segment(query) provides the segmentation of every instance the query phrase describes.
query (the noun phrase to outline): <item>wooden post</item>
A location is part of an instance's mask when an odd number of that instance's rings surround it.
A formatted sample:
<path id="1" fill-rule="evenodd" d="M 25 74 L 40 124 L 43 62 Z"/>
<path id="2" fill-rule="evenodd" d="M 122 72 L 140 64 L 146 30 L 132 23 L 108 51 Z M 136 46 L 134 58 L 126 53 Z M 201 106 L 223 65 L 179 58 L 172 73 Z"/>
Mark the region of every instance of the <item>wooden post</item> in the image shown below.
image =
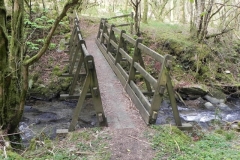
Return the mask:
<path id="1" fill-rule="evenodd" d="M 85 62 L 87 65 L 87 72 L 89 73 L 90 79 L 90 89 L 93 100 L 94 109 L 95 109 L 98 121 L 100 126 L 107 126 L 107 121 L 103 110 L 101 98 L 99 88 L 97 77 L 95 66 L 94 60 L 92 55 L 90 55 L 85 57 Z"/>
<path id="2" fill-rule="evenodd" d="M 134 49 L 134 53 L 130 67 L 129 75 L 128 79 L 128 83 L 130 83 L 131 80 L 135 80 L 135 76 L 136 70 L 134 66 L 134 63 L 138 61 L 139 59 L 139 55 L 140 57 L 139 52 L 140 52 L 138 48 L 138 44 L 142 42 L 142 39 L 137 39 L 135 45 Z"/>
<path id="3" fill-rule="evenodd" d="M 74 90 L 76 87 L 77 80 L 78 80 L 81 68 L 84 61 L 84 54 L 82 48 L 80 47 L 78 52 L 80 52 L 79 59 L 79 60 L 76 71 L 74 75 L 73 80 L 70 86 L 69 91 L 69 95 L 73 95 L 74 91 Z M 81 46 L 81 44 L 85 44 L 85 41 L 84 40 L 80 40 L 79 43 L 78 47 L 79 46 Z M 86 71 L 86 66 L 85 69 Z"/>
<path id="4" fill-rule="evenodd" d="M 74 131 L 75 129 L 76 123 L 77 125 L 78 118 L 84 102 L 85 98 L 86 95 L 89 88 L 90 82 L 90 77 L 88 73 L 87 77 L 84 82 L 81 94 L 80 94 L 77 105 L 73 112 L 72 120 L 69 128 L 69 131 Z"/>
<path id="5" fill-rule="evenodd" d="M 165 59 L 161 66 L 161 70 L 158 77 L 157 86 L 153 86 L 155 87 L 155 91 L 153 97 L 152 103 L 151 105 L 151 109 L 150 113 L 149 113 L 151 117 L 150 118 L 150 123 L 155 123 L 157 118 L 158 112 L 160 108 L 160 106 L 162 102 L 164 93 L 166 87 L 167 81 L 165 66 Z"/>
<path id="6" fill-rule="evenodd" d="M 179 112 L 177 106 L 174 92 L 172 84 L 171 79 L 168 72 L 166 72 L 167 78 L 167 88 L 168 94 L 170 101 L 173 113 L 173 114 L 175 121 L 176 125 L 178 126 L 182 126 L 181 120 L 179 114 Z"/>
<path id="7" fill-rule="evenodd" d="M 75 46 L 72 52 L 72 56 L 73 54 L 72 58 L 73 57 L 70 62 L 71 62 L 69 68 L 69 74 L 71 75 L 75 66 L 76 61 L 79 56 L 80 49 L 80 45 L 76 45 L 78 46 Z"/>
<path id="8" fill-rule="evenodd" d="M 101 18 L 99 28 L 98 30 L 97 39 L 99 39 L 101 34 L 101 30 L 103 30 L 103 18 Z"/>
<path id="9" fill-rule="evenodd" d="M 112 49 L 110 41 L 112 40 L 114 35 L 114 31 L 112 30 L 114 26 L 115 25 L 111 25 L 110 29 L 109 38 L 107 41 L 107 52 L 106 50 L 107 54 L 110 50 L 111 53 Z"/>
<path id="10" fill-rule="evenodd" d="M 145 67 L 143 59 L 141 54 L 141 50 L 139 53 L 139 63 L 145 70 Z M 148 92 L 152 92 L 152 89 L 150 84 L 146 79 L 145 77 L 144 79 L 147 89 Z"/>
<path id="11" fill-rule="evenodd" d="M 122 56 L 120 52 L 119 53 L 120 47 L 121 49 L 124 45 L 124 39 L 122 35 L 125 33 L 126 33 L 126 31 L 122 30 L 120 34 L 118 47 L 117 50 L 115 60 L 115 65 L 118 63 L 120 63 L 120 61 L 122 58 Z"/>
<path id="12" fill-rule="evenodd" d="M 107 25 L 106 27 L 107 20 L 104 20 L 103 26 L 103 30 L 100 38 L 100 43 L 103 44 L 104 44 L 105 39 L 104 34 L 105 33 L 107 33 Z"/>
<path id="13" fill-rule="evenodd" d="M 132 11 L 131 14 L 131 18 L 130 29 L 130 33 L 133 34 L 133 25 L 134 25 L 133 21 L 133 17 L 134 15 Z"/>

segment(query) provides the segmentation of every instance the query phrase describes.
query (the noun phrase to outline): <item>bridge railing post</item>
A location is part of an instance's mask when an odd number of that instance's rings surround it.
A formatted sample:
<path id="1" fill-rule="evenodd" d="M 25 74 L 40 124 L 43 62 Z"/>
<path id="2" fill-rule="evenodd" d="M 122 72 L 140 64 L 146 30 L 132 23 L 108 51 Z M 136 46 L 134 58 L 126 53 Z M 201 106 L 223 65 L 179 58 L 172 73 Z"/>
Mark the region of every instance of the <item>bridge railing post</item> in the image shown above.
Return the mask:
<path id="1" fill-rule="evenodd" d="M 98 31 L 97 35 L 97 39 L 101 39 L 100 38 L 102 32 L 100 31 L 103 30 L 103 22 L 104 18 L 101 18 Z"/>
<path id="2" fill-rule="evenodd" d="M 132 11 L 131 13 L 131 20 L 130 29 L 130 33 L 133 34 L 133 27 L 134 23 L 132 22 L 134 22 L 133 17 L 134 15 Z"/>
<path id="3" fill-rule="evenodd" d="M 139 55 L 140 51 L 138 48 L 138 44 L 142 42 L 142 39 L 137 39 L 135 43 L 133 56 L 131 64 L 129 71 L 128 82 L 129 83 L 131 82 L 129 81 L 135 80 L 136 68 L 135 70 L 134 63 L 137 62 L 138 62 L 140 54 Z"/>
<path id="4" fill-rule="evenodd" d="M 100 42 L 103 44 L 105 44 L 105 39 L 106 39 L 104 35 L 104 34 L 108 34 L 107 28 L 106 23 L 107 25 L 107 20 L 102 20 L 104 21 L 103 24 L 103 29 L 102 33 L 100 37 Z"/>
<path id="5" fill-rule="evenodd" d="M 122 54 L 120 53 L 120 49 L 123 48 L 124 48 L 124 43 L 125 45 L 124 39 L 122 35 L 127 32 L 125 30 L 121 30 L 119 38 L 119 41 L 116 53 L 115 62 L 114 63 L 115 65 L 120 62 L 120 61 L 122 58 Z"/>
<path id="6" fill-rule="evenodd" d="M 70 55 L 69 56 L 69 61 L 73 60 L 72 59 L 72 56 L 73 52 L 72 51 L 75 47 L 76 46 L 76 42 L 75 39 L 77 38 L 77 34 L 75 33 L 77 33 L 77 29 L 78 25 L 76 25 L 80 22 L 75 18 L 74 19 L 74 26 L 72 34 L 69 41 L 69 51 Z"/>
<path id="7" fill-rule="evenodd" d="M 111 29 L 115 26 L 113 25 L 111 25 L 109 33 L 109 36 L 107 40 L 107 54 L 108 52 L 108 51 L 112 51 L 112 47 L 110 46 L 112 46 L 110 42 L 112 40 L 114 40 L 114 31 Z"/>

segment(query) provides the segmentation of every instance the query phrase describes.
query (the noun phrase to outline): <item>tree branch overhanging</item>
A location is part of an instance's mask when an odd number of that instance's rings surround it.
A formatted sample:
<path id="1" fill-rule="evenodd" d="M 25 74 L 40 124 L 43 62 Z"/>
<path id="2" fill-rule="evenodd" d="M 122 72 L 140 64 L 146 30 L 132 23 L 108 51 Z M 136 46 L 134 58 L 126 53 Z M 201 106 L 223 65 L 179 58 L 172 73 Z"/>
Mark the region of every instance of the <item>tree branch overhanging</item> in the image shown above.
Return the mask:
<path id="1" fill-rule="evenodd" d="M 30 66 L 31 65 L 40 59 L 44 54 L 48 48 L 49 44 L 54 33 L 57 27 L 61 20 L 65 17 L 68 10 L 69 9 L 75 5 L 80 1 L 78 0 L 70 0 L 72 1 L 68 1 L 63 8 L 61 13 L 60 14 L 56 19 L 56 20 L 53 25 L 44 42 L 44 44 L 37 54 L 30 58 L 25 59 L 24 63 L 22 63 L 26 66 Z M 79 0 L 81 1 L 83 0 Z"/>

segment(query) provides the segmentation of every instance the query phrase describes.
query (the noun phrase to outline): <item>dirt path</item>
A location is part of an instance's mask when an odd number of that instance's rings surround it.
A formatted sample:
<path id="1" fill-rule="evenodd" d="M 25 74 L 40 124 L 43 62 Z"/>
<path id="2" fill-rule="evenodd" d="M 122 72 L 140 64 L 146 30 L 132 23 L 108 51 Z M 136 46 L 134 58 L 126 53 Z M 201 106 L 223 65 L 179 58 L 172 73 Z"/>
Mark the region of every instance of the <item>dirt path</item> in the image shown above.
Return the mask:
<path id="1" fill-rule="evenodd" d="M 97 46 L 95 42 L 96 32 L 92 32 L 91 35 L 86 38 L 85 37 L 87 48 L 90 54 L 94 56 L 94 58 L 97 74 L 101 95 L 102 101 L 109 126 L 104 129 L 110 134 L 111 138 L 109 142 L 110 149 L 112 154 L 111 159 L 115 160 L 119 159 L 124 160 L 149 160 L 153 158 L 154 152 L 150 144 L 144 135 L 147 132 L 148 128 L 142 119 L 136 108 L 125 91 L 123 87 L 113 71 Z M 98 29 L 96 27 L 95 31 Z"/>

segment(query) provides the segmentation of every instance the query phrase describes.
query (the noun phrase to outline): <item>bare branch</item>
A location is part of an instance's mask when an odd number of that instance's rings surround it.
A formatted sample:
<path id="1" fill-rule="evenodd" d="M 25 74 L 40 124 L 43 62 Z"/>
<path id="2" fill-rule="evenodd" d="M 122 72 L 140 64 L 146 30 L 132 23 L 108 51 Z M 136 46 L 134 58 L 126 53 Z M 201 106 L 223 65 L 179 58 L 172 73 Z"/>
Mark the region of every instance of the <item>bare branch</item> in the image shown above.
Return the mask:
<path id="1" fill-rule="evenodd" d="M 233 30 L 233 28 L 231 29 L 226 29 L 222 30 L 222 32 L 210 35 L 207 35 L 205 38 L 207 39 L 221 35 L 222 35 L 226 33 L 228 33 L 228 32 Z"/>
<path id="2" fill-rule="evenodd" d="M 239 2 L 237 5 L 229 5 L 221 3 L 214 3 L 216 4 L 224 6 L 230 6 L 240 8 Z"/>
<path id="3" fill-rule="evenodd" d="M 134 0 L 131 0 L 132 5 L 135 7 L 138 6 L 132 1 Z"/>
<path id="4" fill-rule="evenodd" d="M 209 19 L 209 20 L 215 15 L 219 12 L 220 12 L 220 11 L 225 5 L 225 4 L 229 2 L 230 0 L 226 1 L 223 6 L 222 4 L 221 7 L 217 9 L 214 13 L 212 13 Z M 216 2 L 215 4 L 217 4 Z"/>

